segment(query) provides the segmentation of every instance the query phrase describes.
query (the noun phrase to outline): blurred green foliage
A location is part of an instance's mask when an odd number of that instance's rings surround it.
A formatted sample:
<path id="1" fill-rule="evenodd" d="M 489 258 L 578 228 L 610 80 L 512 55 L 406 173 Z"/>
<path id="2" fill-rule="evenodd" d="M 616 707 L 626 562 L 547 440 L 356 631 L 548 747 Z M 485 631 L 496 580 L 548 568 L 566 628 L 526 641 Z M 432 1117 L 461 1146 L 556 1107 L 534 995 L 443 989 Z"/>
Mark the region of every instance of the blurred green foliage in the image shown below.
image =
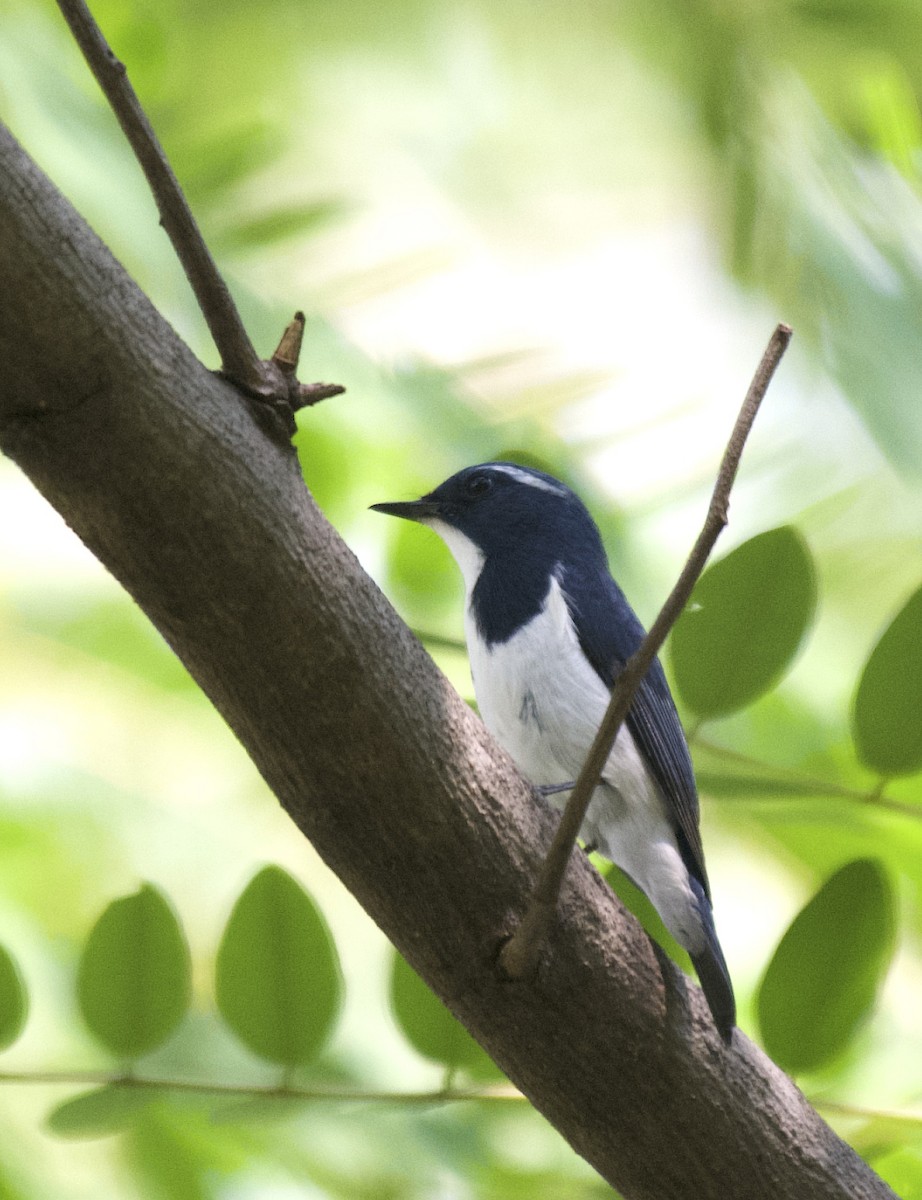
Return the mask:
<path id="1" fill-rule="evenodd" d="M 476 1078 L 489 1077 L 502 1078 L 502 1074 L 480 1047 L 400 955 L 395 951 L 392 962 L 389 999 L 398 1026 L 411 1045 L 423 1056 L 443 1065 L 451 1078 L 461 1068 Z"/>
<path id="2" fill-rule="evenodd" d="M 871 655 L 860 678 L 854 702 L 853 727 L 858 755 L 867 767 L 885 777 L 915 773 L 922 769 L 922 588 L 907 601 L 886 630 Z"/>
<path id="3" fill-rule="evenodd" d="M 270 351 L 294 308 L 310 308 L 303 375 L 346 383 L 347 396 L 301 415 L 297 445 L 308 486 L 466 696 L 458 576 L 437 538 L 364 515 L 369 502 L 420 495 L 463 464 L 500 456 L 537 463 L 581 492 L 600 522 L 616 575 L 645 617 L 653 615 L 695 533 L 730 417 L 707 406 L 734 381 L 739 394 L 777 315 L 796 325 L 797 339 L 764 408 L 734 496 L 730 533 L 667 657 L 691 721 L 716 913 L 748 1034 L 762 1037 L 849 1138 L 904 1197 L 922 1197 L 920 942 L 922 938 L 922 747 L 917 589 L 922 577 L 922 408 L 919 404 L 922 8 L 909 0 L 763 0 L 743 6 L 656 0 L 557 7 L 415 0 L 385 6 L 320 0 L 97 2 L 92 7 L 144 101 L 261 350 Z M 206 1198 L 303 1192 L 329 1197 L 592 1197 L 612 1194 L 526 1104 L 333 1104 L 262 1096 L 280 1083 L 372 1094 L 441 1089 L 446 1065 L 479 1080 L 452 1018 L 392 952 L 289 824 L 181 666 L 117 587 L 83 559 L 7 469 L 0 564 L 0 936 L 17 962 L 0 957 L 0 1031 L 6 1072 L 111 1070 L 110 1053 L 143 1059 L 149 1077 L 239 1084 L 242 1097 L 219 1100 L 112 1085 L 69 1097 L 60 1085 L 3 1088 L 0 1194 L 12 1196 Z M 0 114 L 208 364 L 215 356 L 135 164 L 53 7 L 46 0 L 1 0 Z M 286 1010 L 247 971 L 297 991 L 294 962 L 323 961 L 321 1017 L 302 995 L 305 1026 L 290 1043 L 272 1015 Z M 122 930 L 97 953 L 93 921 L 114 894 L 131 897 L 148 935 Z M 129 985 L 153 944 L 170 985 L 147 1011 Z M 247 923 L 225 924 L 243 884 L 272 859 L 311 891 L 271 867 Z M 174 901 L 192 951 L 189 994 L 173 918 L 160 893 Z M 542 357 L 548 314 L 571 354 Z M 82 989 L 91 1025 L 109 1051 L 85 1035 L 73 1001 Z M 619 880 L 618 891 L 657 935 L 643 901 Z M 265 958 L 288 927 L 290 964 Z"/>
<path id="4" fill-rule="evenodd" d="M 28 1010 L 28 994 L 15 960 L 5 948 L 0 947 L 0 1049 L 5 1049 L 19 1037 L 24 1026 Z"/>
<path id="5" fill-rule="evenodd" d="M 844 865 L 826 882 L 790 925 L 770 960 L 757 997 L 759 1024 L 766 1048 L 778 1064 L 795 1073 L 814 1071 L 830 1063 L 849 1046 L 861 1024 L 869 1018 L 892 959 L 895 939 L 895 903 L 887 875 L 878 862 L 864 859 Z"/>
<path id="6" fill-rule="evenodd" d="M 158 1101 L 155 1091 L 140 1090 L 126 1085 L 113 1084 L 79 1094 L 62 1103 L 47 1116 L 47 1128 L 58 1137 L 78 1139 L 108 1137 L 134 1127 L 144 1110 Z"/>
<path id="7" fill-rule="evenodd" d="M 242 1041 L 259 1056 L 291 1069 L 314 1059 L 330 1036 L 340 1007 L 342 987 L 336 952 L 324 920 L 304 890 L 288 874 L 276 867 L 266 867 L 252 880 L 235 905 L 218 950 L 216 966 L 216 999 L 223 1017 Z"/>
<path id="8" fill-rule="evenodd" d="M 171 1034 L 188 1008 L 191 990 L 189 952 L 182 931 L 169 905 L 156 888 L 145 884 L 133 895 L 111 902 L 94 926 L 80 960 L 77 985 L 81 1013 L 94 1036 L 117 1058 L 131 1061 L 153 1050 Z"/>
<path id="9" fill-rule="evenodd" d="M 670 640 L 672 666 L 680 698 L 701 718 L 721 717 L 745 707 L 773 688 L 790 664 L 814 616 L 816 600 L 815 572 L 809 551 L 795 530 L 784 527 L 755 536 L 705 571 L 694 590 L 690 603 L 675 625 Z"/>

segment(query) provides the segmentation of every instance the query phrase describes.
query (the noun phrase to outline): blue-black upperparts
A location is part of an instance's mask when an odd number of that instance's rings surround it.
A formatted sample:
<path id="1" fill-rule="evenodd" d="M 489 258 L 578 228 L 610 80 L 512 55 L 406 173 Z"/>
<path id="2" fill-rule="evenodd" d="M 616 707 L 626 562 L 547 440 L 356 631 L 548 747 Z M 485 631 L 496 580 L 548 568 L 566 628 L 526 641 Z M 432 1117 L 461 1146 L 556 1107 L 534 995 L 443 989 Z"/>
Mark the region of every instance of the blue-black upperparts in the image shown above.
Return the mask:
<path id="1" fill-rule="evenodd" d="M 484 555 L 484 564 L 470 601 L 479 633 L 489 645 L 503 643 L 539 612 L 547 596 L 550 576 L 557 574 L 582 649 L 591 665 L 609 689 L 645 635 L 643 627 L 610 574 L 600 533 L 586 507 L 569 488 L 544 473 L 506 463 L 488 463 L 459 472 L 422 499 L 437 508 L 439 517 L 472 539 Z M 656 659 L 636 692 L 626 724 L 666 799 L 685 865 L 710 897 L 699 829 L 698 797 L 686 741 L 661 665 Z"/>
<path id="2" fill-rule="evenodd" d="M 700 883 L 709 901 L 710 894 L 699 827 L 699 807 L 696 785 L 685 736 L 661 664 L 655 658 L 638 688 L 625 722 L 666 799 L 685 866 Z M 594 581 L 579 580 L 579 570 L 565 565 L 562 586 L 583 652 L 601 679 L 611 688 L 629 658 L 644 638 L 644 629 L 606 567 Z"/>

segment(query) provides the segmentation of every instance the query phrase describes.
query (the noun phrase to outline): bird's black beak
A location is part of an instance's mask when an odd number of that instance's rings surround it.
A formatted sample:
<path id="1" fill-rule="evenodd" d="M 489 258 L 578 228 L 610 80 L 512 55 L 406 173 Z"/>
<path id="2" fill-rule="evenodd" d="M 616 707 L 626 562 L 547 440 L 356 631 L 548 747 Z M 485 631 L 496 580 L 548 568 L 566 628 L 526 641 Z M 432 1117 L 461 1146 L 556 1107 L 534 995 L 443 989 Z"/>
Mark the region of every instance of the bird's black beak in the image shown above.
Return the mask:
<path id="1" fill-rule="evenodd" d="M 372 510 L 384 513 L 384 514 L 422 522 L 439 517 L 440 513 L 440 506 L 436 502 L 425 499 L 414 501 L 377 503 L 370 506 Z"/>

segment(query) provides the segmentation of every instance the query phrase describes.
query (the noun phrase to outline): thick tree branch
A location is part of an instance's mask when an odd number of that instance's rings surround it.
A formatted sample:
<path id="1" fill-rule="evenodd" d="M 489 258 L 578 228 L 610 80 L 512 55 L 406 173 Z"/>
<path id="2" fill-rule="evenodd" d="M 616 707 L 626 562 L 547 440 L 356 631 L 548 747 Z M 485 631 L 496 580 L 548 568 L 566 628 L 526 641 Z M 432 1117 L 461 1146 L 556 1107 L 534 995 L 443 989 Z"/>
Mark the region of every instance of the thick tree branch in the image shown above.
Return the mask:
<path id="1" fill-rule="evenodd" d="M 402 623 L 313 503 L 290 451 L 265 437 L 237 393 L 202 367 L 75 213 L 5 132 L 0 138 L 0 272 L 7 301 L 0 314 L 0 444 L 146 611 L 223 714 L 296 824 L 388 935 L 529 1098 L 585 1157 L 629 1199 L 869 1200 L 893 1195 L 807 1104 L 795 1086 L 739 1033 L 730 1052 L 720 1044 L 699 991 L 650 942 L 585 859 L 573 862 L 538 977 L 527 983 L 504 980 L 496 959 L 551 836 L 553 820 Z"/>
<path id="2" fill-rule="evenodd" d="M 627 717 L 636 691 L 685 606 L 718 538 L 727 524 L 730 495 L 745 444 L 772 376 L 791 339 L 792 331 L 787 325 L 776 326 L 745 397 L 727 444 L 702 528 L 677 581 L 637 651 L 628 660 L 613 689 L 608 707 L 581 769 L 542 867 L 524 918 L 502 952 L 500 961 L 511 978 L 523 978 L 533 971 L 556 909 L 564 876 L 594 792 L 623 722 Z"/>

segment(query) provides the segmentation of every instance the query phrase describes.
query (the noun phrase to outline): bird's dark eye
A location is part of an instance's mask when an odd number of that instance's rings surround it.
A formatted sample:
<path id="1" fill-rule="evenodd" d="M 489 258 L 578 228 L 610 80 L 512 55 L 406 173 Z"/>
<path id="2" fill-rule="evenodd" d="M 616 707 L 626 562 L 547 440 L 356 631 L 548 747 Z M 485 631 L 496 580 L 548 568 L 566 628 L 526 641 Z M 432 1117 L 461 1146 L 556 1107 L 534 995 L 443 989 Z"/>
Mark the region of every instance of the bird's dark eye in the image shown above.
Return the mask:
<path id="1" fill-rule="evenodd" d="M 493 485 L 493 480 L 487 475 L 481 474 L 471 476 L 466 485 L 466 491 L 470 497 L 479 497 L 490 491 Z"/>

